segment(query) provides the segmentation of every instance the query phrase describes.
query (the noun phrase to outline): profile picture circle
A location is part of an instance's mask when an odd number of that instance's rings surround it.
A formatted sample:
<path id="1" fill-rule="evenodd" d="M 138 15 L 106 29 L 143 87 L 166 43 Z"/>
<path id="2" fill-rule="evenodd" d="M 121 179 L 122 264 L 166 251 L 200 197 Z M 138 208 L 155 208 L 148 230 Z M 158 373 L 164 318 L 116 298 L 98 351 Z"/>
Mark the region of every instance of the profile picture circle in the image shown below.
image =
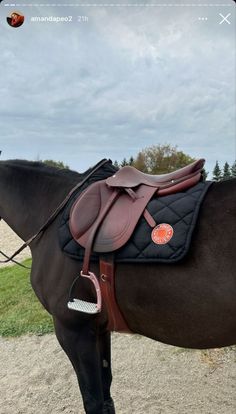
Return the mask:
<path id="1" fill-rule="evenodd" d="M 16 28 L 21 26 L 24 22 L 24 15 L 16 11 L 13 11 L 7 19 L 7 23 L 12 27 Z"/>

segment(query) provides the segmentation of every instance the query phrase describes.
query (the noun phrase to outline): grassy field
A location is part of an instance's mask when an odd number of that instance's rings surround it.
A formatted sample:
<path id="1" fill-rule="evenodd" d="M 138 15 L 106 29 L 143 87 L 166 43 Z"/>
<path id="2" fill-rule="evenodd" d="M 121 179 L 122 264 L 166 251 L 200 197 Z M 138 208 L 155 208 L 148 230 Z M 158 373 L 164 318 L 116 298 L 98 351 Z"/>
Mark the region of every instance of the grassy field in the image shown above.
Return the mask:
<path id="1" fill-rule="evenodd" d="M 0 269 L 0 336 L 17 336 L 30 333 L 38 335 L 48 333 L 53 331 L 53 326 L 51 317 L 42 307 L 35 295 L 30 284 L 29 275 L 30 271 L 21 267 L 15 265 Z M 27 260 L 23 263 L 29 266 L 31 264 L 31 260 Z"/>

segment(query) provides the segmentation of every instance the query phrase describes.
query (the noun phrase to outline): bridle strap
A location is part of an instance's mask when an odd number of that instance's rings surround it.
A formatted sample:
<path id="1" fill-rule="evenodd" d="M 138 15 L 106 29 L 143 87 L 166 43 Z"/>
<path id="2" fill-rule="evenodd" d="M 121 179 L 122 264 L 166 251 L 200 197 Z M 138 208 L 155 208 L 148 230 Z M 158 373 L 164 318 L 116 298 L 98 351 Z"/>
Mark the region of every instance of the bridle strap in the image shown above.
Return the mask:
<path id="1" fill-rule="evenodd" d="M 25 265 L 13 259 L 11 259 L 12 262 L 22 267 L 27 269 L 31 269 L 31 267 Z M 0 254 L 8 259 L 9 260 L 4 261 L 0 261 L 0 263 L 5 263 L 9 261 L 10 259 L 4 252 L 0 250 Z"/>
<path id="2" fill-rule="evenodd" d="M 59 213 L 69 200 L 76 190 L 84 185 L 87 181 L 98 169 L 110 161 L 106 159 L 103 159 L 97 164 L 95 166 L 85 178 L 80 182 L 75 185 L 70 191 L 65 198 L 54 211 L 47 220 L 34 235 L 29 238 L 22 246 L 9 257 L 4 253 L 0 251 L 1 254 L 8 258 L 5 260 L 0 260 L 0 263 L 6 263 L 10 261 L 12 261 L 16 263 L 16 264 L 20 264 L 12 259 L 16 256 L 27 247 L 29 246 L 31 242 L 43 232 L 52 223 Z M 22 267 L 30 268 L 24 265 L 21 264 Z"/>

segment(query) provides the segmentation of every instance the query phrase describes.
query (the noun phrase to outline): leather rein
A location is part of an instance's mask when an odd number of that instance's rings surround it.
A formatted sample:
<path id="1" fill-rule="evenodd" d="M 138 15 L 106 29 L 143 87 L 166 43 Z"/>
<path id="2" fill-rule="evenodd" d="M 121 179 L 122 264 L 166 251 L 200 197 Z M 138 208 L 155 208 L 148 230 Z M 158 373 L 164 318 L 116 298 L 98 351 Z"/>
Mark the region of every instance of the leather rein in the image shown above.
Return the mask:
<path id="1" fill-rule="evenodd" d="M 0 250 L 0 254 L 1 254 L 7 259 L 3 260 L 0 260 L 0 263 L 6 263 L 10 261 L 22 267 L 29 269 L 31 269 L 31 267 L 26 266 L 21 263 L 17 262 L 14 258 L 16 256 L 27 247 L 28 247 L 33 240 L 34 240 L 45 231 L 54 220 L 62 209 L 66 204 L 77 189 L 83 186 L 90 177 L 101 167 L 106 164 L 110 160 L 104 159 L 97 164 L 95 166 L 85 178 L 80 182 L 75 185 L 70 191 L 65 198 L 58 206 L 53 212 L 43 225 L 40 227 L 38 231 L 25 242 L 21 245 L 21 247 L 14 252 L 11 256 L 7 256 L 5 253 Z M 1 216 L 0 219 L 1 221 Z"/>

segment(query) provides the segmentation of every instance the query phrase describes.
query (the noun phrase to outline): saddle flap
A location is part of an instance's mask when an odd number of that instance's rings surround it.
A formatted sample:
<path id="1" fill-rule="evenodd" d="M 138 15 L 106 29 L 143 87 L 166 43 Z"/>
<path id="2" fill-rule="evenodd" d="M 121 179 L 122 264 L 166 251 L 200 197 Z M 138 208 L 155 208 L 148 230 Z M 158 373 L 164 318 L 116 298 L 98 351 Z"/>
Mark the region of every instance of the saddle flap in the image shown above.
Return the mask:
<path id="1" fill-rule="evenodd" d="M 155 187 L 140 186 L 136 192 L 136 198 L 132 199 L 123 189 L 120 193 L 114 204 L 110 207 L 97 231 L 96 228 L 102 214 L 114 190 L 107 186 L 105 180 L 94 183 L 85 190 L 75 202 L 71 209 L 69 223 L 70 230 L 73 237 L 81 246 L 86 247 L 91 234 L 96 231 L 93 243 L 93 251 L 98 253 L 103 252 L 111 252 L 116 250 L 123 246 L 130 238 L 148 202 L 156 191 Z"/>
<path id="2" fill-rule="evenodd" d="M 79 196 L 76 200 L 71 209 L 69 223 L 70 230 L 72 234 L 75 239 L 79 239 L 88 229 L 92 227 L 93 223 L 95 222 L 97 218 L 102 205 L 102 194 L 100 190 L 100 185 L 93 184 Z"/>

